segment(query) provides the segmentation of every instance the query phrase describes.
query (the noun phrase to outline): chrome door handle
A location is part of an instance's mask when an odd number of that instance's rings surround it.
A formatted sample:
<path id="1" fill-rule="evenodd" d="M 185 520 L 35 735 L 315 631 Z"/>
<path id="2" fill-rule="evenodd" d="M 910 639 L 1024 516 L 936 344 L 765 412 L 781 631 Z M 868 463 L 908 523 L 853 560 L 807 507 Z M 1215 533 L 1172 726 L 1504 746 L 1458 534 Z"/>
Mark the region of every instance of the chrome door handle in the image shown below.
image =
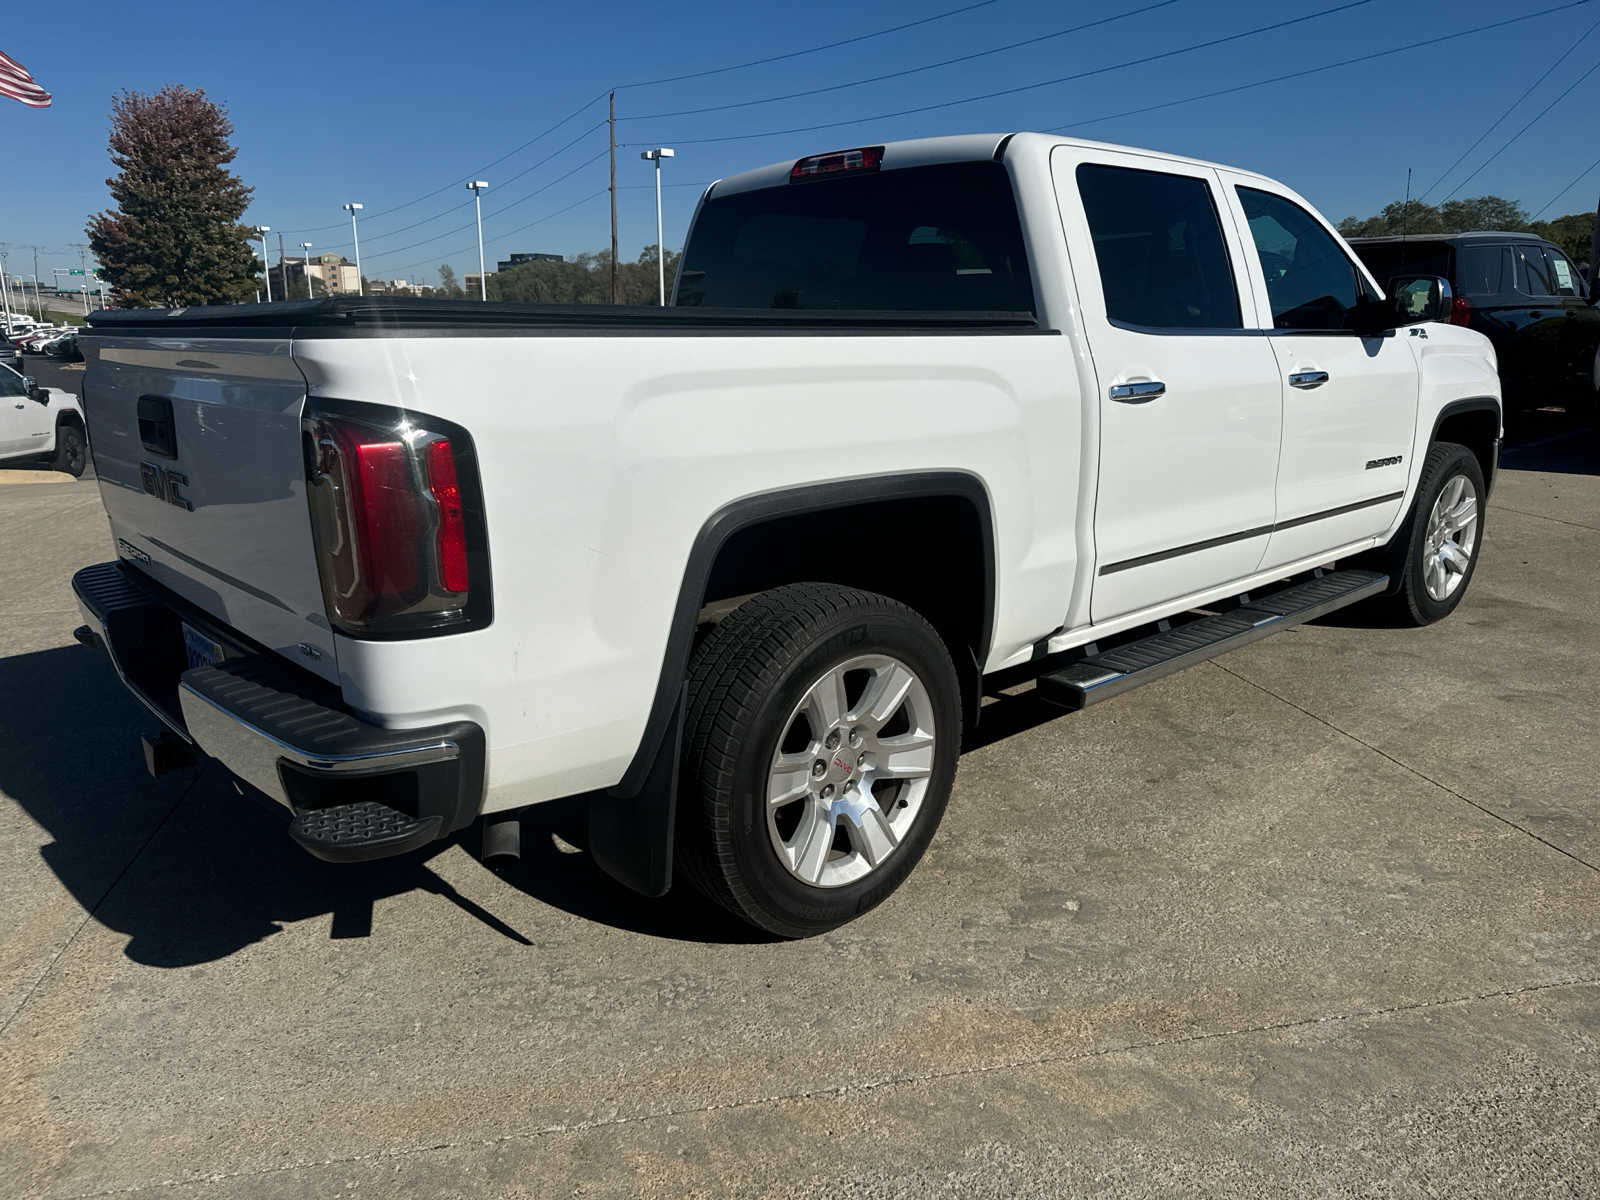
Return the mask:
<path id="1" fill-rule="evenodd" d="M 1304 390 L 1314 389 L 1328 382 L 1331 376 L 1325 371 L 1302 371 L 1289 374 L 1288 381 L 1290 386 Z"/>
<path id="2" fill-rule="evenodd" d="M 1145 403 L 1165 394 L 1166 386 L 1162 381 L 1142 381 L 1112 385 L 1109 390 L 1110 400 L 1128 403 Z"/>

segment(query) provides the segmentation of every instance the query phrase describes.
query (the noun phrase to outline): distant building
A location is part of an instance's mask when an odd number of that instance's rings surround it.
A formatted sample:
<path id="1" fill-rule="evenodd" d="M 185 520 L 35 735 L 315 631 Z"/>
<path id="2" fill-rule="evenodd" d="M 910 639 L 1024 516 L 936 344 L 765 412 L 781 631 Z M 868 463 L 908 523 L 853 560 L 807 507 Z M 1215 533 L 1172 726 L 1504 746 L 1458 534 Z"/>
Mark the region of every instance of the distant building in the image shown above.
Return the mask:
<path id="1" fill-rule="evenodd" d="M 321 283 L 328 294 L 354 294 L 358 292 L 360 276 L 356 266 L 337 253 L 326 253 L 319 256 L 313 256 L 308 263 L 306 259 L 286 256 L 282 262 L 270 268 L 274 297 L 288 299 L 304 297 L 306 290 L 306 276 L 308 272 L 313 280 Z"/>
<path id="2" fill-rule="evenodd" d="M 555 262 L 560 262 L 564 261 L 563 255 L 551 253 L 512 253 L 507 260 L 502 260 L 497 263 L 497 270 L 503 272 L 523 263 L 544 261 Z"/>
<path id="3" fill-rule="evenodd" d="M 463 289 L 466 295 L 470 297 L 479 294 L 482 290 L 480 280 L 484 277 L 475 272 L 464 275 Z"/>

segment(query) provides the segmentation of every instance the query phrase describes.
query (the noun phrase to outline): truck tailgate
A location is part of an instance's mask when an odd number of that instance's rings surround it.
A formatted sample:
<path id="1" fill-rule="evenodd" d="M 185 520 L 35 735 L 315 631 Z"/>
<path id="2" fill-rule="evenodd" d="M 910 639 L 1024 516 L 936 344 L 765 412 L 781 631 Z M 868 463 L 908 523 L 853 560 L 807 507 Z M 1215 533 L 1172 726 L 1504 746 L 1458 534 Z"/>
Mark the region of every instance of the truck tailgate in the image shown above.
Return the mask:
<path id="1" fill-rule="evenodd" d="M 86 358 L 85 406 L 95 466 L 118 555 L 228 626 L 333 682 L 338 676 L 333 638 L 324 612 L 306 498 L 300 421 L 307 386 L 292 359 L 288 337 L 126 337 L 97 333 L 82 340 Z"/>

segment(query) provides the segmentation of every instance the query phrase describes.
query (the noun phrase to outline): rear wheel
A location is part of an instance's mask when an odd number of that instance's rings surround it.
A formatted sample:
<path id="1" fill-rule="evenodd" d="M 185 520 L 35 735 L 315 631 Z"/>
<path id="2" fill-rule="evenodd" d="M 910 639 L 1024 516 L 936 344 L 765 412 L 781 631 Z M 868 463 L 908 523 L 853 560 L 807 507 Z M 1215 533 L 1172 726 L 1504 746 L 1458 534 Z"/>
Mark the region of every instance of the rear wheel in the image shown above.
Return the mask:
<path id="1" fill-rule="evenodd" d="M 798 584 L 763 593 L 735 610 L 700 646 L 691 665 L 677 844 L 682 871 L 699 889 L 748 922 L 779 936 L 805 936 L 836 927 L 881 902 L 904 880 L 927 848 L 945 808 L 955 771 L 961 726 L 960 686 L 948 652 L 938 634 L 914 611 L 884 596 L 821 584 Z"/>
<path id="2" fill-rule="evenodd" d="M 1444 618 L 1460 603 L 1474 574 L 1483 537 L 1486 490 L 1482 470 L 1475 455 L 1466 446 L 1439 442 L 1431 447 L 1424 461 L 1414 506 L 1387 550 L 1388 568 L 1397 580 L 1397 591 L 1384 600 L 1394 618 L 1423 626 Z"/>
<path id="3" fill-rule="evenodd" d="M 74 477 L 81 477 L 86 469 L 87 461 L 86 443 L 83 432 L 75 425 L 69 423 L 59 426 L 57 433 L 56 452 L 53 465 L 56 470 L 68 473 Z"/>

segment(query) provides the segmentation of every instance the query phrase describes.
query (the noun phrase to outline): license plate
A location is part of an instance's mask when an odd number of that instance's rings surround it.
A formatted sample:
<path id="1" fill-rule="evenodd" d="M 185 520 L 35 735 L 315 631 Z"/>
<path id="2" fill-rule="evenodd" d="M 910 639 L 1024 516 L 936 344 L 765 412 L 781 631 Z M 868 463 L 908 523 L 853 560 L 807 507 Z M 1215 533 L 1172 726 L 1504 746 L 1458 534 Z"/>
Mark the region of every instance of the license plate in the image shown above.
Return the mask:
<path id="1" fill-rule="evenodd" d="M 183 631 L 187 665 L 190 669 L 208 666 L 214 666 L 222 662 L 225 653 L 221 644 L 206 636 L 184 622 Z"/>

